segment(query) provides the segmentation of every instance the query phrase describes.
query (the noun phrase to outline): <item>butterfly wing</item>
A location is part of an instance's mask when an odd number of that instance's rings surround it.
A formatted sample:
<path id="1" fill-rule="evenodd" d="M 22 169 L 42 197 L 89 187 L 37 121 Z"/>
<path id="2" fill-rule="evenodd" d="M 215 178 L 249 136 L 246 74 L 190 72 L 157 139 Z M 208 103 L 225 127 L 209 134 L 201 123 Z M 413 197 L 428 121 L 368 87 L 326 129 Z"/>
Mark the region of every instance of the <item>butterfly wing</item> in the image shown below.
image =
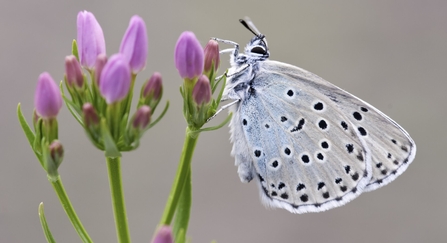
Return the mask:
<path id="1" fill-rule="evenodd" d="M 273 61 L 259 62 L 259 67 L 251 89 L 238 106 L 231 124 L 232 139 L 234 143 L 233 152 L 241 179 L 249 180 L 255 176 L 260 186 L 262 201 L 268 206 L 284 208 L 294 213 L 317 212 L 343 205 L 358 196 L 361 192 L 375 189 L 392 181 L 405 170 L 414 157 L 416 147 L 407 133 L 396 123 L 372 106 L 311 73 L 291 65 Z"/>

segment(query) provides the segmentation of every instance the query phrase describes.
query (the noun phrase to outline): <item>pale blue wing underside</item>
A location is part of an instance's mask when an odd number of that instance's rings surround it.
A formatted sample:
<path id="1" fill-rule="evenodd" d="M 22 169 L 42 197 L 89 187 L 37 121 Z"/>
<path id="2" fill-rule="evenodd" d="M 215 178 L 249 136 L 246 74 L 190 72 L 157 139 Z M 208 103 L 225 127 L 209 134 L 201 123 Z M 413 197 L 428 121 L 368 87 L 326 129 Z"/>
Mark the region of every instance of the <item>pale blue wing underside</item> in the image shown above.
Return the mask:
<path id="1" fill-rule="evenodd" d="M 389 183 L 404 171 L 414 158 L 416 147 L 409 135 L 396 123 L 372 106 L 311 73 L 291 65 L 267 60 L 260 63 L 252 84 L 253 90 L 233 109 L 234 115 L 230 126 L 233 144 L 232 153 L 235 157 L 241 180 L 247 182 L 254 178 L 259 182 L 262 200 L 267 206 L 284 208 L 294 213 L 317 212 L 343 205 L 356 197 L 364 191 L 370 191 Z"/>

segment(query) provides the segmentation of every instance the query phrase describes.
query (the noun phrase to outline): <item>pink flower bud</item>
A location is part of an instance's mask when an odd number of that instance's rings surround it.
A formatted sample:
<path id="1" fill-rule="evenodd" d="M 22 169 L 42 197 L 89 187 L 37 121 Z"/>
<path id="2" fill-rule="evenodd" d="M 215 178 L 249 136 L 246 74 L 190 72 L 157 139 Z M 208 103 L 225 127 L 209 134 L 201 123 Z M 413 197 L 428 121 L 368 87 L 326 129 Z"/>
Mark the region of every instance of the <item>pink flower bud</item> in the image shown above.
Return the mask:
<path id="1" fill-rule="evenodd" d="M 152 96 L 151 98 L 156 100 L 160 99 L 162 92 L 162 77 L 160 73 L 156 72 L 154 72 L 154 73 L 150 78 L 145 84 L 143 87 L 143 91 L 142 96 L 144 98 L 149 97 L 151 94 Z"/>
<path id="2" fill-rule="evenodd" d="M 61 163 L 63 159 L 64 154 L 64 150 L 62 144 L 57 140 L 55 140 L 49 145 L 50 155 L 55 164 L 55 168 L 57 169 Z"/>
<path id="3" fill-rule="evenodd" d="M 153 243 L 171 243 L 175 242 L 173 240 L 172 231 L 170 227 L 168 226 L 162 226 L 157 232 L 152 242 Z"/>
<path id="4" fill-rule="evenodd" d="M 101 73 L 104 67 L 107 62 L 107 56 L 104 54 L 99 54 L 97 57 L 95 65 L 95 76 L 96 84 L 98 84 L 99 86 L 101 75 Z"/>
<path id="5" fill-rule="evenodd" d="M 200 106 L 204 104 L 206 104 L 210 102 L 211 96 L 211 89 L 209 80 L 207 76 L 205 75 L 201 75 L 198 80 L 193 89 L 192 94 L 193 99 L 196 104 Z"/>
<path id="6" fill-rule="evenodd" d="M 104 67 L 101 73 L 100 92 L 105 99 L 108 104 L 120 101 L 126 97 L 129 91 L 131 83 L 131 74 L 129 64 L 120 53 L 112 55 L 109 60 Z"/>
<path id="7" fill-rule="evenodd" d="M 100 119 L 95 109 L 92 104 L 88 103 L 85 103 L 82 108 L 83 110 L 84 124 L 88 127 L 99 125 Z"/>
<path id="8" fill-rule="evenodd" d="M 132 124 L 133 128 L 138 129 L 142 129 L 146 128 L 150 121 L 151 111 L 150 107 L 146 105 L 142 105 L 144 106 L 139 107 L 134 116 Z"/>
<path id="9" fill-rule="evenodd" d="M 34 102 L 36 111 L 39 116 L 43 118 L 52 118 L 56 117 L 60 110 L 62 106 L 62 99 L 60 91 L 58 86 L 51 77 L 49 73 L 45 72 L 39 76 L 36 90 L 35 91 L 35 95 Z"/>
<path id="10" fill-rule="evenodd" d="M 65 66 L 66 76 L 67 82 L 70 87 L 72 87 L 75 85 L 79 88 L 83 87 L 84 79 L 81 67 L 79 63 L 74 55 L 69 55 L 71 56 L 66 56 L 65 61 Z"/>
<path id="11" fill-rule="evenodd" d="M 174 58 L 176 67 L 181 77 L 184 78 L 192 79 L 202 74 L 204 65 L 204 53 L 202 48 L 199 42 L 195 37 L 194 33 L 188 31 L 184 31 L 180 36 L 177 42 L 175 49 L 175 54 Z"/>
<path id="12" fill-rule="evenodd" d="M 123 38 L 120 47 L 120 52 L 128 62 L 133 73 L 137 73 L 144 69 L 146 63 L 148 48 L 148 42 L 146 30 L 146 26 L 144 20 L 136 15 L 131 18 L 129 25 Z"/>
<path id="13" fill-rule="evenodd" d="M 102 29 L 95 17 L 91 12 L 82 11 L 77 14 L 77 43 L 79 56 L 81 64 L 85 67 L 90 69 L 94 66 L 96 59 L 99 54 L 105 54 L 106 50 L 105 41 Z"/>
<path id="14" fill-rule="evenodd" d="M 210 72 L 213 64 L 214 64 L 214 71 L 217 71 L 218 68 L 220 63 L 219 47 L 218 42 L 214 40 L 210 40 L 206 46 L 205 45 L 204 54 L 204 69 L 206 73 Z"/>

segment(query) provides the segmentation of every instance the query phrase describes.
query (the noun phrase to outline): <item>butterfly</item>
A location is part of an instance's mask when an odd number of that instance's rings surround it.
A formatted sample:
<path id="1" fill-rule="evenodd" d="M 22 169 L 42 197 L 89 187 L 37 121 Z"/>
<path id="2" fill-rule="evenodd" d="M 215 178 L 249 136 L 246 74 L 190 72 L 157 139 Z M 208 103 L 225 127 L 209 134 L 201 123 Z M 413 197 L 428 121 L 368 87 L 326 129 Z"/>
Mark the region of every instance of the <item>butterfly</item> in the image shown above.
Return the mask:
<path id="1" fill-rule="evenodd" d="M 372 191 L 391 182 L 404 172 L 415 157 L 416 145 L 407 132 L 393 120 L 371 105 L 314 74 L 301 68 L 281 62 L 269 60 L 270 54 L 265 36 L 261 34 L 250 20 L 239 20 L 247 29 L 255 35 L 247 45 L 244 53 L 239 53 L 239 45 L 235 42 L 214 38 L 218 41 L 235 46 L 220 53 L 230 52 L 230 68 L 227 73 L 227 81 L 224 92 L 224 100 L 233 100 L 227 106 L 233 114 L 230 126 L 231 140 L 233 144 L 232 152 L 241 182 L 257 181 L 260 190 L 261 200 L 265 206 L 285 209 L 293 213 L 319 212 L 341 206 L 356 198 L 363 192 Z"/>

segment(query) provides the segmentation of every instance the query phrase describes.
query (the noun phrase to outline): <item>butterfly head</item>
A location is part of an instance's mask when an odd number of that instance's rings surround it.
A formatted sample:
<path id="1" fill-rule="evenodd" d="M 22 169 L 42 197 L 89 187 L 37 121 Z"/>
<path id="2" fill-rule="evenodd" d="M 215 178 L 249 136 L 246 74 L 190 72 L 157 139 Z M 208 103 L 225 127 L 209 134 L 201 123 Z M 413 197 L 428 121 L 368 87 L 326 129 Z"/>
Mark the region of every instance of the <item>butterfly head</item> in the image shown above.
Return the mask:
<path id="1" fill-rule="evenodd" d="M 241 19 L 240 22 L 251 32 L 255 35 L 247 45 L 245 49 L 245 53 L 250 59 L 257 60 L 264 60 L 268 58 L 270 54 L 269 51 L 267 41 L 264 35 L 259 32 L 254 25 L 249 19 L 245 20 Z"/>

